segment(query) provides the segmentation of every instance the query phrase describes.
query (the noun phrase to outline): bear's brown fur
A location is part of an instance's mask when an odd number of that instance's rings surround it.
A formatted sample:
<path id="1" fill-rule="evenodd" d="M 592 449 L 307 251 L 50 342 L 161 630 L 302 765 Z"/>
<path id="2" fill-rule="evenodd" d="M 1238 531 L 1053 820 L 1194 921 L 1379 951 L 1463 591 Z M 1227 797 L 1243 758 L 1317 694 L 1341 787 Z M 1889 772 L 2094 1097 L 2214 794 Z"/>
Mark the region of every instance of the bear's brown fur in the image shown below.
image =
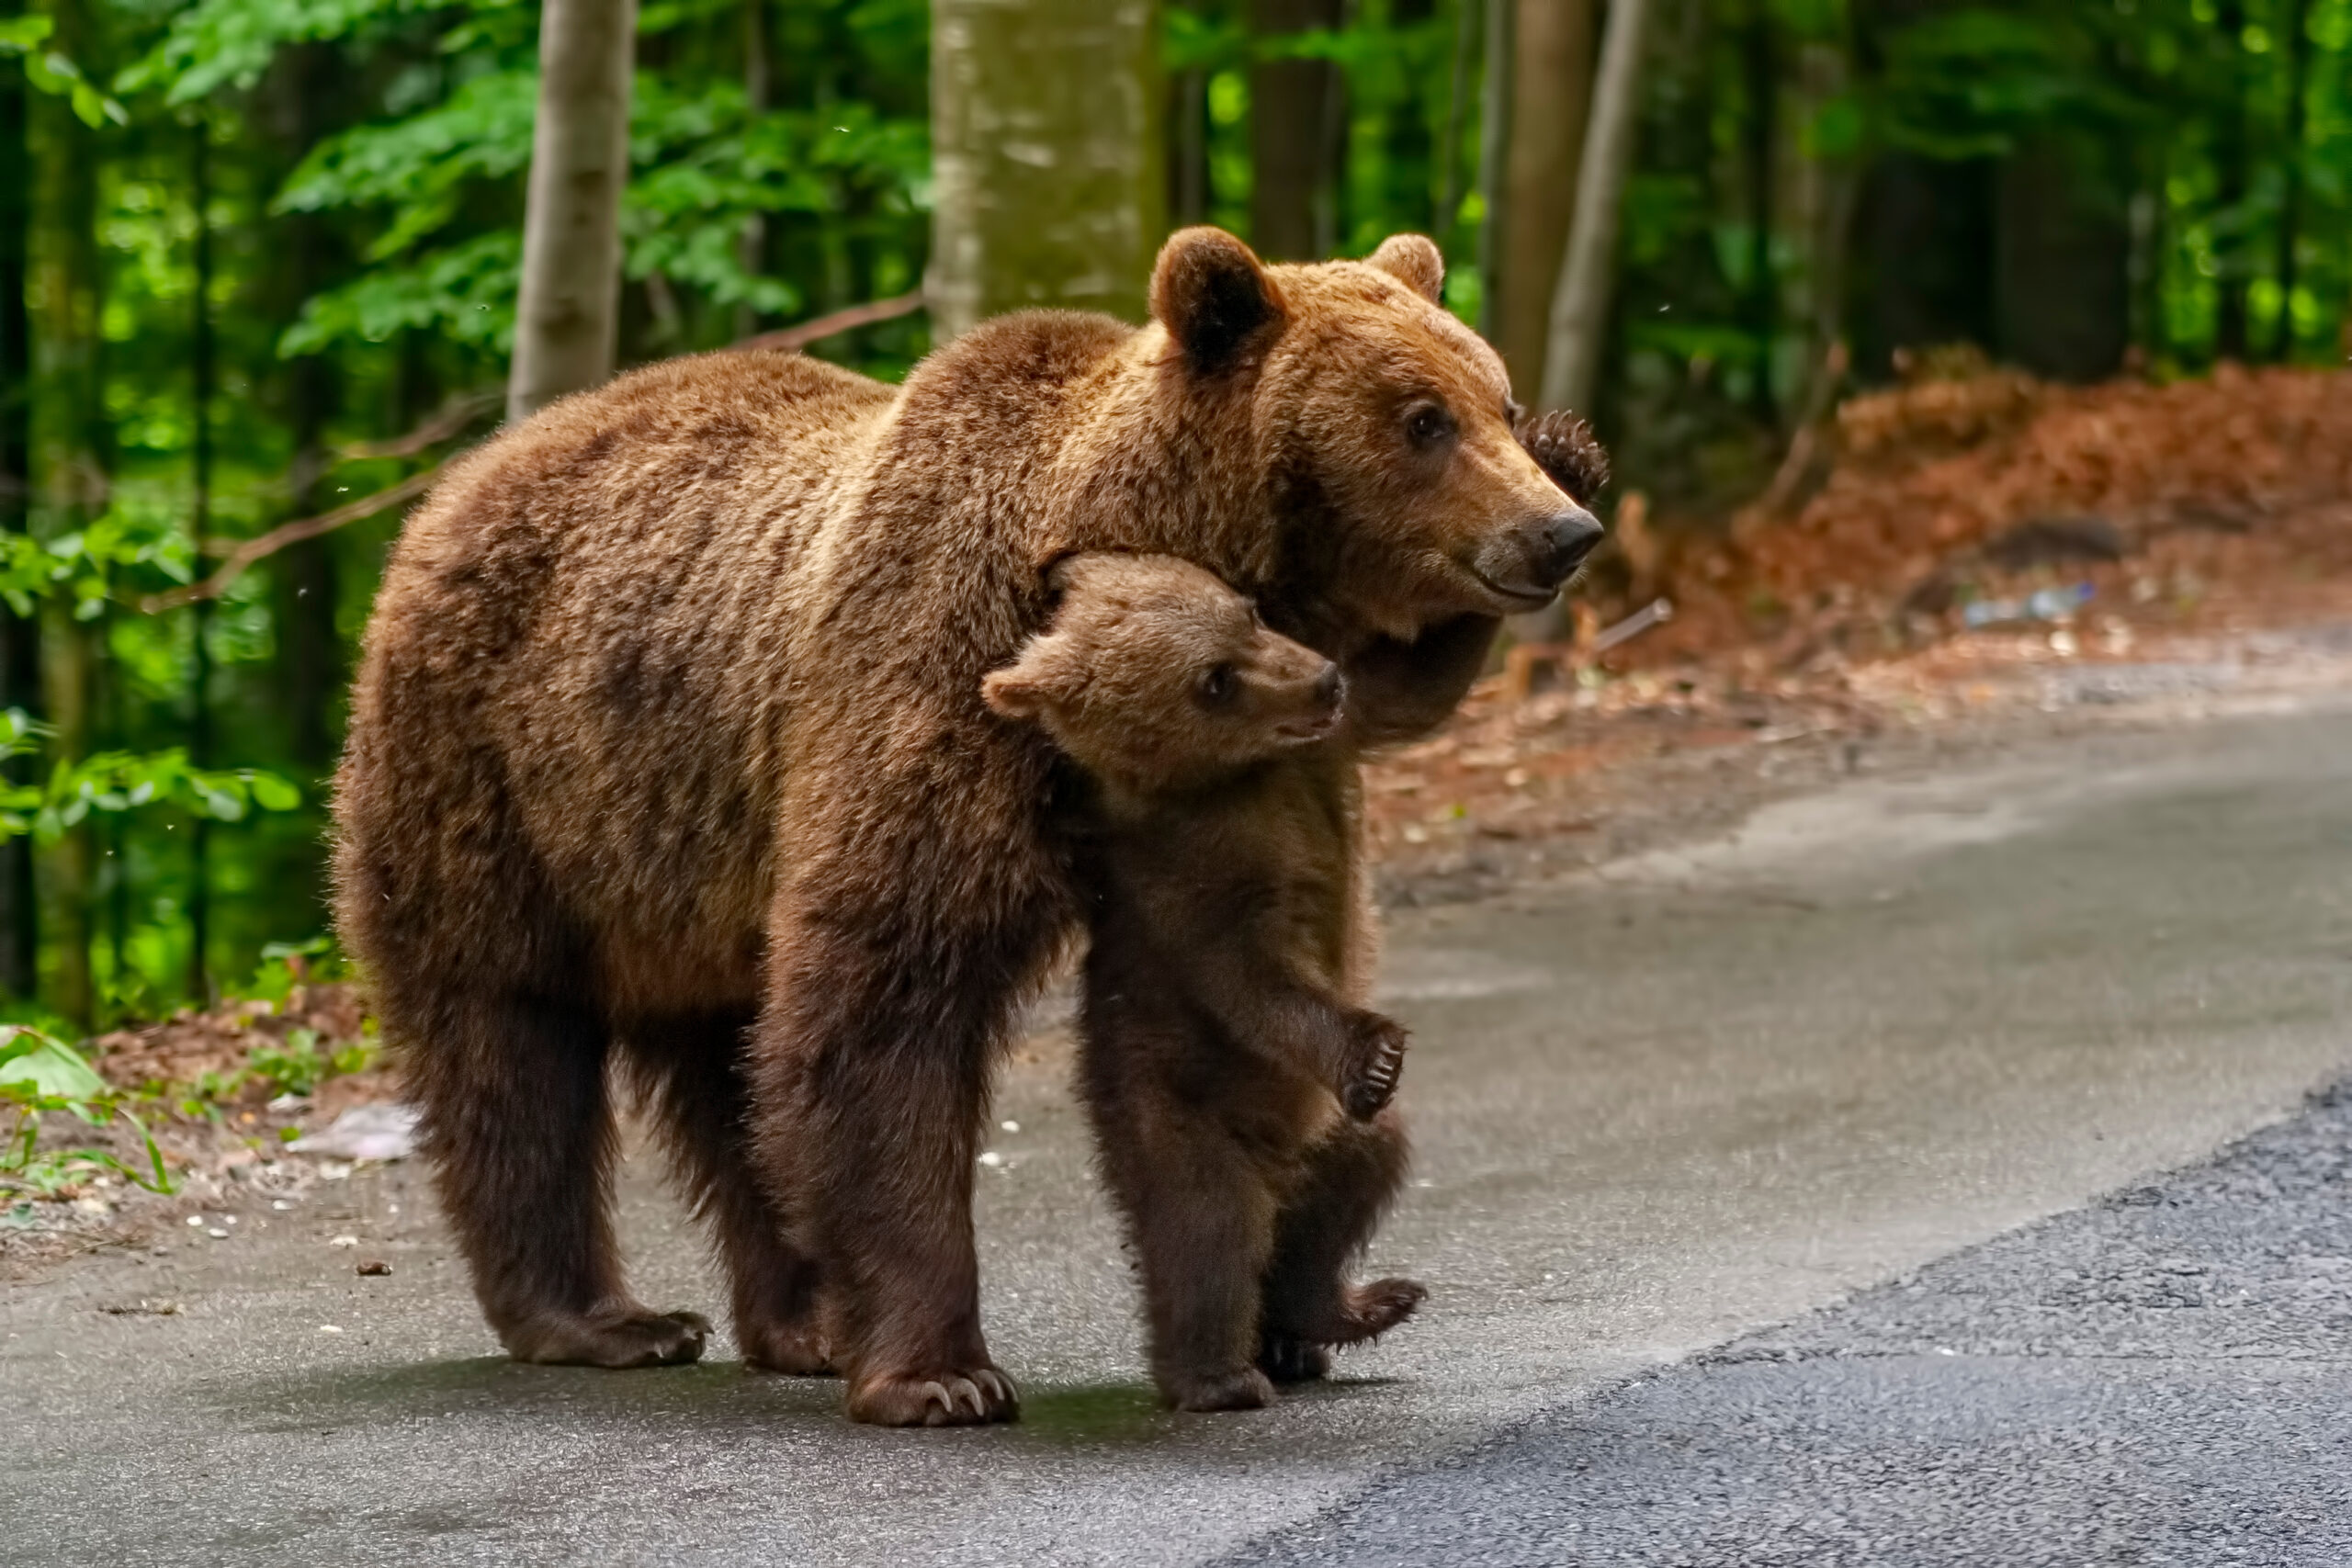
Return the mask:
<path id="1" fill-rule="evenodd" d="M 1047 565 L 1091 548 L 1169 553 L 1194 560 L 1260 601 L 1269 620 L 1389 696 L 1362 715 L 1369 737 L 1393 739 L 1442 719 L 1479 670 L 1498 616 L 1544 602 L 1589 546 L 1589 525 L 1513 440 L 1508 388 L 1497 356 L 1435 304 L 1435 247 L 1400 237 L 1366 262 L 1267 268 L 1229 235 L 1196 229 L 1171 237 L 1154 272 L 1152 326 L 1046 311 L 992 321 L 932 355 L 895 389 L 798 355 L 728 353 L 657 364 L 547 409 L 458 464 L 410 520 L 379 592 L 337 792 L 340 927 L 370 972 L 386 1032 L 403 1046 L 439 1188 L 489 1320 L 516 1357 L 619 1366 L 693 1359 L 703 1323 L 639 1306 L 622 1284 L 605 1208 L 612 1129 L 606 1071 L 616 1043 L 659 1093 L 675 1155 L 729 1265 L 737 1335 L 756 1365 L 846 1373 L 853 1416 L 899 1425 L 1008 1418 L 1016 1402 L 981 1337 L 968 1200 L 993 1054 L 1018 1006 L 1069 943 L 1078 910 L 1051 744 L 987 710 L 978 685 L 1044 619 Z"/>
<path id="2" fill-rule="evenodd" d="M 1354 1288 L 1325 1265 L 1314 1312 L 1301 1314 L 1295 1287 L 1266 1292 L 1283 1213 L 1331 1141 L 1394 1140 L 1388 1171 L 1402 1174 L 1401 1129 L 1346 1130 L 1340 1111 L 1366 1120 L 1387 1106 L 1403 1055 L 1404 1031 L 1362 1004 L 1370 992 L 1372 924 L 1359 841 L 1355 750 L 1344 723 L 1339 667 L 1261 623 L 1249 602 L 1201 569 L 1168 557 L 1085 555 L 1060 562 L 1051 579 L 1062 596 L 1050 626 L 982 684 L 991 708 L 1040 725 L 1091 781 L 1080 863 L 1089 926 L 1080 1071 L 1107 1182 L 1124 1214 L 1143 1276 L 1154 1378 L 1170 1404 L 1190 1411 L 1259 1407 L 1272 1398 L 1261 1343 L 1283 1345 L 1265 1360 L 1287 1372 L 1304 1353 L 1380 1332 L 1409 1313 L 1422 1292 L 1408 1280 Z M 1355 1211 L 1367 1227 L 1389 1194 L 1383 1190 Z"/>

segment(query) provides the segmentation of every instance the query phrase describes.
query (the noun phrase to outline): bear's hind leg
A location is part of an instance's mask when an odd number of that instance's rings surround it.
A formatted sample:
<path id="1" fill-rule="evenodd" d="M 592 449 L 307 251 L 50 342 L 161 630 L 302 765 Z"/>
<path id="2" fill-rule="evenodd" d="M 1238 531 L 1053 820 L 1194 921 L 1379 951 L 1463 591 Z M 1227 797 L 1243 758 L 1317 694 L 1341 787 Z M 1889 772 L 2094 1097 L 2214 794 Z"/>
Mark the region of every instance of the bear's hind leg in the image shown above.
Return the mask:
<path id="1" fill-rule="evenodd" d="M 681 1182 L 696 1214 L 711 1226 L 713 1241 L 729 1275 L 733 1325 L 744 1362 L 755 1370 L 801 1375 L 828 1375 L 833 1371 L 820 1319 L 817 1265 L 786 1235 L 782 1216 L 761 1188 L 752 1160 L 749 1128 L 750 1100 L 741 1066 L 754 1016 L 746 1010 L 658 1020 L 628 1030 L 628 1043 Z"/>
<path id="2" fill-rule="evenodd" d="M 536 998 L 446 994 L 400 1035 L 412 1042 L 411 1082 L 442 1203 L 467 1260 L 486 1318 L 516 1360 L 625 1368 L 691 1362 L 699 1357 L 708 1325 L 694 1313 L 654 1314 L 629 1298 L 623 1283 L 607 1213 L 614 1133 L 605 1077 L 609 1038 L 601 1021 L 583 1010 Z"/>
<path id="3" fill-rule="evenodd" d="M 1402 1184 L 1410 1153 L 1400 1116 L 1392 1107 L 1370 1122 L 1341 1123 L 1306 1154 L 1306 1178 L 1292 1194 L 1282 1213 L 1272 1261 L 1264 1277 L 1264 1305 L 1258 1365 L 1275 1382 L 1303 1382 L 1323 1377 L 1329 1371 L 1328 1348 L 1373 1338 L 1409 1318 L 1428 1292 L 1413 1280 L 1389 1279 L 1359 1285 L 1349 1281 L 1348 1271 Z"/>

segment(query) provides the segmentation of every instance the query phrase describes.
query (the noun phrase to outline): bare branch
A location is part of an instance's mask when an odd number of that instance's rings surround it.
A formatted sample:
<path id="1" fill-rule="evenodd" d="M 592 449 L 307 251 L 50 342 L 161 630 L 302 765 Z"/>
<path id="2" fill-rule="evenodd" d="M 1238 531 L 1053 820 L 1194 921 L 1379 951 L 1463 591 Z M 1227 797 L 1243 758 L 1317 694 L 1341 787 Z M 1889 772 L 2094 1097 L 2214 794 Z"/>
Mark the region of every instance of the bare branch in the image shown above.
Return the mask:
<path id="1" fill-rule="evenodd" d="M 492 389 L 454 395 L 442 408 L 406 434 L 382 441 L 355 443 L 335 448 L 337 461 L 354 461 L 412 457 L 446 439 L 458 434 L 481 415 L 499 406 L 504 398 L 502 390 Z"/>
<path id="2" fill-rule="evenodd" d="M 224 563 L 209 576 L 198 581 L 142 599 L 138 607 L 145 614 L 155 614 L 184 606 L 201 599 L 216 598 L 243 572 L 256 562 L 288 547 L 403 503 L 428 490 L 439 474 L 441 464 L 410 476 L 388 488 L 317 516 L 289 522 L 251 540 L 207 540 L 207 554 L 226 554 Z"/>
<path id="3" fill-rule="evenodd" d="M 923 290 L 920 288 L 906 294 L 847 308 L 790 327 L 741 339 L 729 346 L 735 351 L 766 350 L 794 352 L 822 339 L 860 327 L 909 315 L 923 308 L 927 300 Z"/>

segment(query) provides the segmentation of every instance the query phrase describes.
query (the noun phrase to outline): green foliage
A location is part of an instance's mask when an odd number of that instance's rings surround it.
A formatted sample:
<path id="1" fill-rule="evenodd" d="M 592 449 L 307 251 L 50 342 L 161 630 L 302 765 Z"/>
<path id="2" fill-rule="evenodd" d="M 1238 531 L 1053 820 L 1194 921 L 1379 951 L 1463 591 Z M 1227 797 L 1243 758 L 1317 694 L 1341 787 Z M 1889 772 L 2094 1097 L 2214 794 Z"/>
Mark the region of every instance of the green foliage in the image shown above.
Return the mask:
<path id="1" fill-rule="evenodd" d="M 108 123 L 129 124 L 128 112 L 120 103 L 91 84 L 73 59 L 61 52 L 40 47 L 54 32 L 54 19 L 44 15 L 0 18 L 0 57 L 20 56 L 28 82 L 38 91 L 69 99 L 75 116 L 94 130 Z"/>
<path id="2" fill-rule="evenodd" d="M 203 770 L 190 766 L 184 749 L 173 748 L 152 753 L 103 752 L 80 760 L 59 760 L 43 784 L 0 784 L 0 842 L 28 833 L 41 844 L 53 844 L 94 812 L 122 814 L 159 806 L 224 822 L 241 821 L 252 808 L 291 812 L 302 804 L 300 789 L 278 775 L 256 769 Z M 0 758 L 37 752 L 45 728 L 17 708 L 0 712 Z"/>
<path id="3" fill-rule="evenodd" d="M 10 1119 L 5 1133 L 0 1133 L 0 1189 L 47 1194 L 98 1170 L 109 1170 L 153 1191 L 169 1193 L 176 1190 L 152 1134 L 75 1050 L 58 1039 L 23 1026 L 6 1026 L 0 1030 L 0 1108 Z M 40 1146 L 43 1116 L 62 1113 L 94 1128 L 119 1119 L 134 1131 L 144 1148 L 144 1168 L 126 1163 L 108 1150 L 85 1146 L 60 1148 Z"/>

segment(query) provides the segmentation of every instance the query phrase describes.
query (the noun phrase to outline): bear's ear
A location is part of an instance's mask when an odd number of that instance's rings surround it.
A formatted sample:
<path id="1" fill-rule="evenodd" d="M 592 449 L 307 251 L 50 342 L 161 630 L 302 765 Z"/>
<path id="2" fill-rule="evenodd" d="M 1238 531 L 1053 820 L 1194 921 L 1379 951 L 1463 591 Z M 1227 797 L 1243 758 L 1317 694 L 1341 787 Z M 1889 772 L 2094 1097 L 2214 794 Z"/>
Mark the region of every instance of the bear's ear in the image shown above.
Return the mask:
<path id="1" fill-rule="evenodd" d="M 1385 241 L 1367 260 L 1369 265 L 1393 275 L 1434 304 L 1442 304 L 1444 267 L 1442 253 L 1432 241 L 1422 235 L 1409 233 L 1394 235 Z"/>
<path id="2" fill-rule="evenodd" d="M 1174 233 L 1164 244 L 1156 262 L 1150 288 L 1151 314 L 1166 328 L 1193 370 L 1210 374 L 1227 367 L 1250 341 L 1280 322 L 1285 310 L 1279 291 L 1250 248 L 1233 236 L 1212 227 L 1192 227 Z"/>

